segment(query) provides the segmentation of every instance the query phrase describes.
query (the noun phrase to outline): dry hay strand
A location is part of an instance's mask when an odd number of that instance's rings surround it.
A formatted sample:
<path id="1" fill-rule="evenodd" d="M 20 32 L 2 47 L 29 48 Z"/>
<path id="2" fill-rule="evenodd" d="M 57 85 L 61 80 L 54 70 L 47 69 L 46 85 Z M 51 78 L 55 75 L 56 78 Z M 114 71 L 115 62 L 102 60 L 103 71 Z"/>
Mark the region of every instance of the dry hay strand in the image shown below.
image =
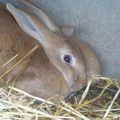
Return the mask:
<path id="1" fill-rule="evenodd" d="M 111 78 L 103 77 L 99 75 L 93 75 L 95 76 L 91 76 L 91 79 L 85 87 L 79 91 L 70 95 L 68 98 L 68 104 L 63 101 L 57 104 L 50 102 L 50 99 L 46 100 L 31 95 L 23 91 L 18 89 L 13 86 L 9 86 L 2 88 L 0 88 L 0 120 L 115 120 L 113 119 L 118 120 L 120 119 L 120 80 L 116 80 Z M 35 46 L 29 53 L 8 70 L 6 70 L 6 72 L 0 76 L 0 80 L 1 79 L 12 70 L 19 64 L 32 54 L 38 47 L 39 46 Z M 10 63 L 10 62 L 14 59 L 19 55 L 16 55 L 4 64 L 3 67 Z M 93 84 L 92 84 L 95 80 L 99 80 Z"/>

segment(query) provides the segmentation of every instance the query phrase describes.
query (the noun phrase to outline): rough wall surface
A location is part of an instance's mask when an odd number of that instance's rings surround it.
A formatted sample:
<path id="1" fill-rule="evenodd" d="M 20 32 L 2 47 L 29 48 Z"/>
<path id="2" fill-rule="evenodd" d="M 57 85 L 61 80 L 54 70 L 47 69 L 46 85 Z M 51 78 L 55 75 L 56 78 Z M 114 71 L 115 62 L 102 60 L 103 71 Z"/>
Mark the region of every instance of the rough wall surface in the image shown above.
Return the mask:
<path id="1" fill-rule="evenodd" d="M 86 42 L 89 43 L 96 52 L 96 53 L 99 57 L 102 64 L 103 70 L 103 74 L 106 76 L 114 77 L 115 78 L 120 79 L 120 0 L 30 0 L 32 1 L 39 7 L 47 13 L 57 25 L 61 26 L 66 25 L 70 25 L 74 27 L 75 31 L 75 36 L 79 37 L 80 39 L 81 40 Z M 0 0 L 0 2 L 6 2 L 11 1 L 15 3 L 15 1 L 13 0 Z"/>

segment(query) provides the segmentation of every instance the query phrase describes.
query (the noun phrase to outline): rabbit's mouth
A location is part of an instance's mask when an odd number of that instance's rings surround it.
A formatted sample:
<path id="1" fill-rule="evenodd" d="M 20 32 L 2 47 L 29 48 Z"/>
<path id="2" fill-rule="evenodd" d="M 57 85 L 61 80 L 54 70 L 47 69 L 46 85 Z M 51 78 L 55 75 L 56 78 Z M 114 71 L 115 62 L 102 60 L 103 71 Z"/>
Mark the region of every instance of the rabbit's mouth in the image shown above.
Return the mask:
<path id="1" fill-rule="evenodd" d="M 87 81 L 88 80 L 81 78 L 79 75 L 75 78 L 77 79 L 72 80 L 74 81 L 71 87 L 71 92 L 75 91 L 79 91 L 81 89 L 86 85 Z"/>

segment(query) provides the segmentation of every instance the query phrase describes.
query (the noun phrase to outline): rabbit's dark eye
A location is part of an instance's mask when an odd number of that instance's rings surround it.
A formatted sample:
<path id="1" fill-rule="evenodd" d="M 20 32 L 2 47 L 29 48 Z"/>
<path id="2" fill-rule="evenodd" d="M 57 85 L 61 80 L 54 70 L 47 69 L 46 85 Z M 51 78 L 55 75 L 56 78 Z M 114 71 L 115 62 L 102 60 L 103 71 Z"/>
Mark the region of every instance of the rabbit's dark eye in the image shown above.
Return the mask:
<path id="1" fill-rule="evenodd" d="M 63 58 L 66 63 L 72 63 L 72 57 L 69 55 L 64 55 L 64 58 Z"/>

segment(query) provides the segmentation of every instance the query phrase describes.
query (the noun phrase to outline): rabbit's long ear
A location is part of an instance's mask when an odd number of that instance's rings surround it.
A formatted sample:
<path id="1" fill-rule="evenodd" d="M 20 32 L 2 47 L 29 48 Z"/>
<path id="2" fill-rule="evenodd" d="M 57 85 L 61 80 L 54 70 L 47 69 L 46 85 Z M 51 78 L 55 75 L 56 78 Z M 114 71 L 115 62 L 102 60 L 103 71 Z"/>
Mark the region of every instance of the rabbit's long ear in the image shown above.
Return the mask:
<path id="1" fill-rule="evenodd" d="M 24 12 L 20 10 L 15 8 L 11 3 L 8 3 L 6 6 L 8 10 L 14 17 L 19 25 L 26 33 L 35 38 L 36 37 L 38 36 L 38 32 L 37 27 L 30 16 Z"/>
<path id="2" fill-rule="evenodd" d="M 8 10 L 13 16 L 19 25 L 23 30 L 24 31 L 28 34 L 34 38 L 39 41 L 44 48 L 50 48 L 52 45 L 53 41 L 51 40 L 54 40 L 49 37 L 50 31 L 48 29 L 41 20 L 40 21 L 37 17 L 33 16 L 30 14 L 14 7 L 11 3 L 8 3 L 6 6 Z"/>
<path id="3" fill-rule="evenodd" d="M 29 11 L 39 17 L 42 21 L 52 32 L 56 32 L 56 33 L 60 32 L 60 30 L 52 21 L 43 11 L 33 5 L 27 1 L 23 0 L 17 0 L 24 5 L 25 5 L 26 8 L 30 10 Z"/>

